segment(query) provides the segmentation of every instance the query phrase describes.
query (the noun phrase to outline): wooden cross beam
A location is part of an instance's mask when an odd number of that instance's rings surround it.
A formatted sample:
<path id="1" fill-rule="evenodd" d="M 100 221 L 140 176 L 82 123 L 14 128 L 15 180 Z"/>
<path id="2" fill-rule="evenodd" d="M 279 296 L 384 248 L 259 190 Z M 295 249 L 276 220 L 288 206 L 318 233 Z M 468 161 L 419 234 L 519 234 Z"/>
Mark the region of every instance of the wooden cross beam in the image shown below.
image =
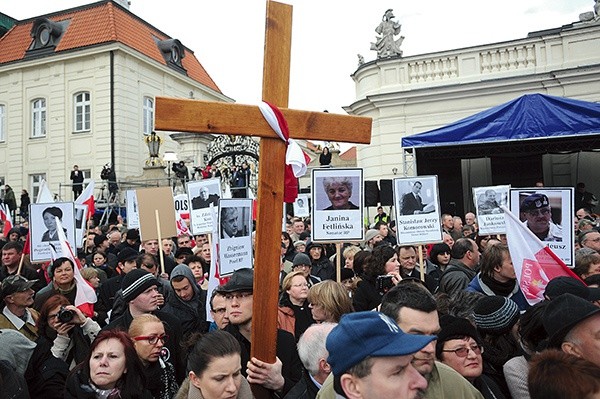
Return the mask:
<path id="1" fill-rule="evenodd" d="M 256 247 L 255 256 L 252 331 L 252 356 L 270 363 L 275 362 L 281 230 L 283 209 L 284 173 L 286 147 L 284 142 L 271 130 L 257 106 L 156 97 L 155 128 L 159 130 L 236 135 L 261 136 L 260 145 Z M 291 138 L 360 143 L 370 144 L 371 118 L 292 110 L 288 109 L 292 18 L 292 6 L 267 0 L 265 47 L 263 74 L 263 100 L 275 105 L 280 108 L 287 121 Z"/>

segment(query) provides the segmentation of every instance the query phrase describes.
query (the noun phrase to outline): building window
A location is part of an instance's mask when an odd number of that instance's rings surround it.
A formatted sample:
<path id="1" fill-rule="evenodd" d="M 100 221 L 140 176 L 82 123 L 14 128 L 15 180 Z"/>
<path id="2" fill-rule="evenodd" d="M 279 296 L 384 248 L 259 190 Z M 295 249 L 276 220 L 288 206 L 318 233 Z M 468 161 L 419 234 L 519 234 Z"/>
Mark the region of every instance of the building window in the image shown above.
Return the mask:
<path id="1" fill-rule="evenodd" d="M 91 107 L 90 92 L 81 92 L 74 95 L 74 132 L 80 132 L 89 131 L 91 128 Z"/>
<path id="2" fill-rule="evenodd" d="M 143 102 L 143 135 L 150 135 L 153 130 L 154 126 L 153 124 L 154 120 L 154 100 L 149 97 L 144 97 Z"/>
<path id="3" fill-rule="evenodd" d="M 30 197 L 35 201 L 35 200 L 38 196 L 40 189 L 42 180 L 46 180 L 46 175 L 44 174 L 31 174 L 30 176 L 29 174 L 30 186 L 30 193 L 31 193 Z"/>
<path id="4" fill-rule="evenodd" d="M 6 106 L 2 104 L 0 104 L 0 142 L 2 142 L 6 141 Z"/>
<path id="5" fill-rule="evenodd" d="M 40 137 L 46 136 L 46 100 L 42 98 L 32 100 L 32 130 L 31 137 L 35 138 Z"/>

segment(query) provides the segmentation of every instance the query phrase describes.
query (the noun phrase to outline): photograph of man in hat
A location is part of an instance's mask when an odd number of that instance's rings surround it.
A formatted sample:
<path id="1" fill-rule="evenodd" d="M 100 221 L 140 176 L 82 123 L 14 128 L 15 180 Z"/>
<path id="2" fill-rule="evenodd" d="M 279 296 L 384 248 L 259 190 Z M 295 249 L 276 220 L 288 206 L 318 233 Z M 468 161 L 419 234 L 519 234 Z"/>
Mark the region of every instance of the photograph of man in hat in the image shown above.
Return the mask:
<path id="1" fill-rule="evenodd" d="M 537 193 L 529 195 L 522 200 L 520 207 L 521 219 L 525 218 L 525 225 L 542 241 L 546 241 L 562 242 L 563 236 L 561 226 L 554 223 L 552 219 L 552 211 L 549 199 L 545 194 Z"/>

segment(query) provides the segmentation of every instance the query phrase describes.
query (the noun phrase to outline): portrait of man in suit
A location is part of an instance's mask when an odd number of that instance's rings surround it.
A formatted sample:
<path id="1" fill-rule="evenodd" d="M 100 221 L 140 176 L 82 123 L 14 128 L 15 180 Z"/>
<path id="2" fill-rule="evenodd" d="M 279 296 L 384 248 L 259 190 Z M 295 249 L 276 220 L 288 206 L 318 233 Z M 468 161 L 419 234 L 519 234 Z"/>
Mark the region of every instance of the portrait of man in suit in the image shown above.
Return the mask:
<path id="1" fill-rule="evenodd" d="M 240 220 L 240 215 L 238 209 L 234 207 L 230 207 L 226 208 L 221 208 L 221 238 L 225 239 L 228 238 L 241 237 L 245 236 L 244 232 L 245 228 L 244 224 L 242 220 Z"/>
<path id="2" fill-rule="evenodd" d="M 199 196 L 192 198 L 192 209 L 199 209 L 208 208 L 211 204 L 217 206 L 218 204 L 219 196 L 215 194 L 210 194 L 209 190 L 207 186 L 200 187 Z"/>
<path id="3" fill-rule="evenodd" d="M 400 206 L 401 212 L 400 210 L 401 215 L 412 215 L 422 213 L 425 206 L 422 201 L 420 193 L 421 192 L 422 184 L 420 181 L 416 181 L 413 185 L 411 192 L 405 193 L 402 197 Z"/>

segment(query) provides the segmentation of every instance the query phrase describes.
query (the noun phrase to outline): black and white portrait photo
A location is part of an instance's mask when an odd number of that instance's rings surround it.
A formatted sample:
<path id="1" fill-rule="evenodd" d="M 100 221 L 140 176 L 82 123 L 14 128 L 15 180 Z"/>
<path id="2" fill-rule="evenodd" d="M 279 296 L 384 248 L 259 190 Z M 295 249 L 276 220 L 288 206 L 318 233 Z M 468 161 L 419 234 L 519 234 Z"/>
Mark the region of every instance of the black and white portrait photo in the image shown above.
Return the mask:
<path id="1" fill-rule="evenodd" d="M 240 268 L 252 267 L 252 199 L 222 199 L 219 203 L 219 271 L 220 275 L 227 275 Z"/>
<path id="2" fill-rule="evenodd" d="M 309 203 L 308 195 L 304 194 L 299 194 L 295 201 L 293 206 L 294 212 L 294 216 L 299 217 L 306 217 L 310 216 Z"/>
<path id="3" fill-rule="evenodd" d="M 50 243 L 55 244 L 59 239 L 57 222 L 57 218 L 61 224 L 63 231 L 73 250 L 76 249 L 75 218 L 75 208 L 73 202 L 64 202 L 60 203 L 30 204 L 30 215 L 31 219 L 30 224 L 31 259 L 35 261 L 51 260 Z"/>
<path id="4" fill-rule="evenodd" d="M 219 178 L 207 179 L 187 183 L 188 203 L 190 206 L 190 226 L 193 234 L 200 234 L 211 233 L 213 229 L 213 219 L 210 210 L 210 206 L 218 207 L 221 196 L 221 182 Z"/>

